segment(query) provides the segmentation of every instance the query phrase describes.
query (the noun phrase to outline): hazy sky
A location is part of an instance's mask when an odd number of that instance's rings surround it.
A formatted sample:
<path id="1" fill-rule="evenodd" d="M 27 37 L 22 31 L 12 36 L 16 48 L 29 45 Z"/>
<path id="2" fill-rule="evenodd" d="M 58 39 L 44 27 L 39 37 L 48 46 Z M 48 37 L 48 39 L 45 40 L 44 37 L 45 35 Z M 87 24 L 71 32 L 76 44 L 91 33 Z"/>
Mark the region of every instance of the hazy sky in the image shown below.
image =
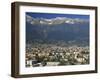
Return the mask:
<path id="1" fill-rule="evenodd" d="M 36 13 L 30 12 L 26 12 L 26 15 L 33 16 L 31 17 L 38 18 L 51 18 L 62 17 L 75 18 L 88 19 L 89 19 L 89 15 L 81 15 L 69 14 L 60 14 L 48 13 Z"/>

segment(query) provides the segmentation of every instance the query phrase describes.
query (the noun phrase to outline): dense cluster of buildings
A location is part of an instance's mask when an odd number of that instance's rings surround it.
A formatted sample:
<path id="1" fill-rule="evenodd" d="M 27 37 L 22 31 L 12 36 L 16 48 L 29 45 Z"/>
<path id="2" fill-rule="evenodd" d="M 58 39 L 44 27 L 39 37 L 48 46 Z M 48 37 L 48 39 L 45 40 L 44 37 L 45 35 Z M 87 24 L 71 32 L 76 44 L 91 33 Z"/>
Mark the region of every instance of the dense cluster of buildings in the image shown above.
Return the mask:
<path id="1" fill-rule="evenodd" d="M 63 65 L 61 66 L 66 65 L 76 65 L 89 64 L 89 47 L 87 46 L 79 47 L 81 46 L 74 46 L 76 45 L 66 47 L 58 46 L 51 44 L 53 45 L 49 44 L 51 45 L 47 44 L 38 44 L 40 45 L 36 45 L 29 47 L 26 48 L 26 67 L 30 67 L 43 66 L 59 66 Z"/>

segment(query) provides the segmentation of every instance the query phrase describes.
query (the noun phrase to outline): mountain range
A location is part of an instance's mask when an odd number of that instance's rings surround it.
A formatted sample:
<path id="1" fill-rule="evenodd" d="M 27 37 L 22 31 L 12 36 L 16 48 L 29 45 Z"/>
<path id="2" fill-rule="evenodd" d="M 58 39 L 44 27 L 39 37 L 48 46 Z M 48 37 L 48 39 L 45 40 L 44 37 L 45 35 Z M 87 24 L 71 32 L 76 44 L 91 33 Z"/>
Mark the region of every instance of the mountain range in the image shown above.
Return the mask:
<path id="1" fill-rule="evenodd" d="M 76 18 L 72 19 L 74 18 L 61 17 L 49 18 L 51 19 L 43 18 L 34 18 L 28 15 L 26 15 L 26 19 L 28 23 L 29 22 L 31 24 L 37 24 L 50 25 L 54 25 L 66 23 L 70 24 L 81 23 L 88 23 L 89 20 L 87 19 L 82 19 Z"/>
<path id="2" fill-rule="evenodd" d="M 50 41 L 63 41 L 67 42 L 70 41 L 81 42 L 79 43 L 84 42 L 89 43 L 89 20 L 87 19 L 74 18 L 62 17 L 57 17 L 48 19 L 46 18 L 35 18 L 31 16 L 27 15 L 26 16 L 26 42 L 35 41 L 35 40 Z"/>

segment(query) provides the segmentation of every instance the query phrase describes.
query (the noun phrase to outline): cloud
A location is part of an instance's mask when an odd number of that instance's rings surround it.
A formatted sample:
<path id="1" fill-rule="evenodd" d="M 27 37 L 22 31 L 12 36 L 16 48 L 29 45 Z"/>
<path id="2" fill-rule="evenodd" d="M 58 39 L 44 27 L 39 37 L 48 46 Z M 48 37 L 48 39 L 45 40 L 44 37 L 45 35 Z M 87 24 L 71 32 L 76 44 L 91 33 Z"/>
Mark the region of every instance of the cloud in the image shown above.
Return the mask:
<path id="1" fill-rule="evenodd" d="M 34 25 L 32 24 L 36 24 L 49 25 L 54 25 L 66 23 L 67 24 L 71 24 L 80 23 L 78 24 L 83 23 L 88 23 L 90 21 L 87 19 L 74 18 L 62 17 L 50 18 L 51 19 L 43 18 L 34 18 L 28 15 L 26 15 L 26 21 L 31 24 Z"/>

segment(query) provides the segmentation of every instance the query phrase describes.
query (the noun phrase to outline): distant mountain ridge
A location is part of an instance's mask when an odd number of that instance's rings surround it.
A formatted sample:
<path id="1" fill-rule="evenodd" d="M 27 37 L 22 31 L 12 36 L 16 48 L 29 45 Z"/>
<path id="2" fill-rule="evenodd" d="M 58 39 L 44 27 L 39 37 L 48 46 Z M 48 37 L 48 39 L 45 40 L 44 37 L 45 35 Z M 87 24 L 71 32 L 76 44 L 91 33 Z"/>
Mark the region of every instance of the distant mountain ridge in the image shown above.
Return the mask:
<path id="1" fill-rule="evenodd" d="M 62 17 L 58 17 L 49 19 L 45 18 L 34 18 L 28 15 L 26 15 L 26 18 L 27 22 L 31 23 L 32 24 L 39 24 L 50 25 L 61 24 L 65 23 L 69 24 L 82 23 L 88 23 L 89 20 L 87 19 L 83 19 L 77 18 L 73 19 L 73 18 Z"/>
<path id="2" fill-rule="evenodd" d="M 26 15 L 26 42 L 35 41 L 35 40 L 50 41 L 61 41 L 70 42 L 68 41 L 80 42 L 80 45 L 82 41 L 83 42 L 89 43 L 89 20 L 85 19 L 74 18 L 73 20 L 73 18 L 59 17 L 49 19 L 43 18 L 34 18 L 30 16 Z"/>

